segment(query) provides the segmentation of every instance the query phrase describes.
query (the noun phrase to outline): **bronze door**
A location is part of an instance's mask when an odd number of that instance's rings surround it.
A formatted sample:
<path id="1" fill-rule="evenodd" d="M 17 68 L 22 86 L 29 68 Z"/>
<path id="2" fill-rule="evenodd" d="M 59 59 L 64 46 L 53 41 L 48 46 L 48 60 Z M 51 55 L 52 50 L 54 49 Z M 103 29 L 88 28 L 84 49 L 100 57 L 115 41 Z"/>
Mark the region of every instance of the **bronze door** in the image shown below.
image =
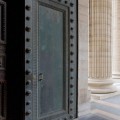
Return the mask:
<path id="1" fill-rule="evenodd" d="M 26 41 L 25 46 L 26 56 L 25 54 L 26 70 L 26 98 L 26 104 L 25 109 L 26 115 L 25 120 L 54 120 L 63 119 L 69 120 L 75 118 L 77 113 L 76 108 L 77 110 L 77 98 L 76 100 L 77 94 L 77 89 L 76 85 L 77 81 L 77 37 L 77 17 L 76 19 L 77 5 L 76 0 L 68 0 L 64 1 L 58 0 L 26 0 L 25 15 L 26 19 L 25 26 L 26 31 L 25 36 Z"/>

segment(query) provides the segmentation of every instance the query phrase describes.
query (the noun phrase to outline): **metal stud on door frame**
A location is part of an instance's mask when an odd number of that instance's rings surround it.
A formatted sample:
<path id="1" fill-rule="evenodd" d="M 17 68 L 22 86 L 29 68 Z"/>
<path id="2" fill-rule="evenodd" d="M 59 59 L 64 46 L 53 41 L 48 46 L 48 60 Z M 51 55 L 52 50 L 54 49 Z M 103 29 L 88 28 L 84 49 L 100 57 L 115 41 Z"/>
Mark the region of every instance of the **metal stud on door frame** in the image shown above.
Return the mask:
<path id="1" fill-rule="evenodd" d="M 70 72 L 69 76 L 70 80 L 69 85 L 70 86 L 69 93 L 69 109 L 70 119 L 72 119 L 76 117 L 77 117 L 77 0 L 75 0 L 73 3 L 73 0 L 70 0 L 70 37 L 71 35 L 70 40 L 70 53 L 73 53 L 71 54 L 70 55 Z"/>
<path id="2" fill-rule="evenodd" d="M 31 58 L 32 54 L 32 41 L 31 43 L 32 39 L 32 19 L 31 21 L 32 15 L 32 1 L 30 0 L 25 0 L 25 120 L 32 120 L 32 84 L 34 77 L 33 79 L 32 70 L 32 56 Z"/>

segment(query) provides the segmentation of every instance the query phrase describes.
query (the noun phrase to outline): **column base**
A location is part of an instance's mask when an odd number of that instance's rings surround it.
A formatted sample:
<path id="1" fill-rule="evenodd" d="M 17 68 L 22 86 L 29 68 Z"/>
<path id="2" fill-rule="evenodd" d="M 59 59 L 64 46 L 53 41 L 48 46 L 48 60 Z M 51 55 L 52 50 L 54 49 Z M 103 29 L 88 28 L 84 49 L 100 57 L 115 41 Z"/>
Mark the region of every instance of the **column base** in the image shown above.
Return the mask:
<path id="1" fill-rule="evenodd" d="M 114 79 L 119 79 L 120 81 L 120 73 L 116 73 L 114 74 L 113 72 L 112 77 Z"/>
<path id="2" fill-rule="evenodd" d="M 116 92 L 117 90 L 116 86 L 113 85 L 114 81 L 113 83 L 113 80 L 105 79 L 90 79 L 88 80 L 89 88 L 90 89 L 92 94 L 104 94 Z"/>

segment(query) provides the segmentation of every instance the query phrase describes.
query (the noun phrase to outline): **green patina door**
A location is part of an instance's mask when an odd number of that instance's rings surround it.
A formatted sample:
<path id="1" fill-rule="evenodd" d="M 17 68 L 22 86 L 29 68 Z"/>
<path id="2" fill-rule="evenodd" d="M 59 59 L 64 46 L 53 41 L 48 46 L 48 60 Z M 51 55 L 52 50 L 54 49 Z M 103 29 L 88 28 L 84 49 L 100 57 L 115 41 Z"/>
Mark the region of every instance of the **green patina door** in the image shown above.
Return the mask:
<path id="1" fill-rule="evenodd" d="M 77 12 L 76 8 L 77 4 L 76 0 L 26 0 L 25 15 L 25 20 L 26 18 L 25 24 L 26 28 L 25 37 L 25 42 L 26 40 L 25 47 L 26 51 L 25 60 L 26 65 L 25 66 L 26 75 L 25 88 L 25 115 L 25 120 L 68 120 L 76 118 L 77 110 L 76 112 L 77 106 L 77 91 L 77 85 L 76 87 L 77 79 L 77 45 L 76 47 L 77 41 L 77 18 L 76 16 Z"/>

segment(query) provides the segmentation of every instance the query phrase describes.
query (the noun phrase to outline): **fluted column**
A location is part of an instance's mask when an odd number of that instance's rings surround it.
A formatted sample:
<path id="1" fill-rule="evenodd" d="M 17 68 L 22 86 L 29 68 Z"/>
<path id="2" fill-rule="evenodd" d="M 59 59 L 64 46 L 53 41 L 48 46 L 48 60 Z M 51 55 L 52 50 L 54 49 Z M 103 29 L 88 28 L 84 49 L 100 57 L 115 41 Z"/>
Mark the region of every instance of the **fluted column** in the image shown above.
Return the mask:
<path id="1" fill-rule="evenodd" d="M 112 77 L 112 56 L 111 43 L 112 41 L 111 36 L 112 18 L 112 0 L 90 0 L 90 8 L 89 23 L 90 21 L 89 30 L 89 79 L 88 81 L 89 85 L 89 89 L 91 89 L 91 92 L 94 93 L 108 93 L 115 92 L 116 90 L 114 86 L 111 84 L 113 84 Z"/>
<path id="2" fill-rule="evenodd" d="M 120 0 L 113 0 L 113 78 L 115 79 L 119 79 L 120 81 Z"/>

